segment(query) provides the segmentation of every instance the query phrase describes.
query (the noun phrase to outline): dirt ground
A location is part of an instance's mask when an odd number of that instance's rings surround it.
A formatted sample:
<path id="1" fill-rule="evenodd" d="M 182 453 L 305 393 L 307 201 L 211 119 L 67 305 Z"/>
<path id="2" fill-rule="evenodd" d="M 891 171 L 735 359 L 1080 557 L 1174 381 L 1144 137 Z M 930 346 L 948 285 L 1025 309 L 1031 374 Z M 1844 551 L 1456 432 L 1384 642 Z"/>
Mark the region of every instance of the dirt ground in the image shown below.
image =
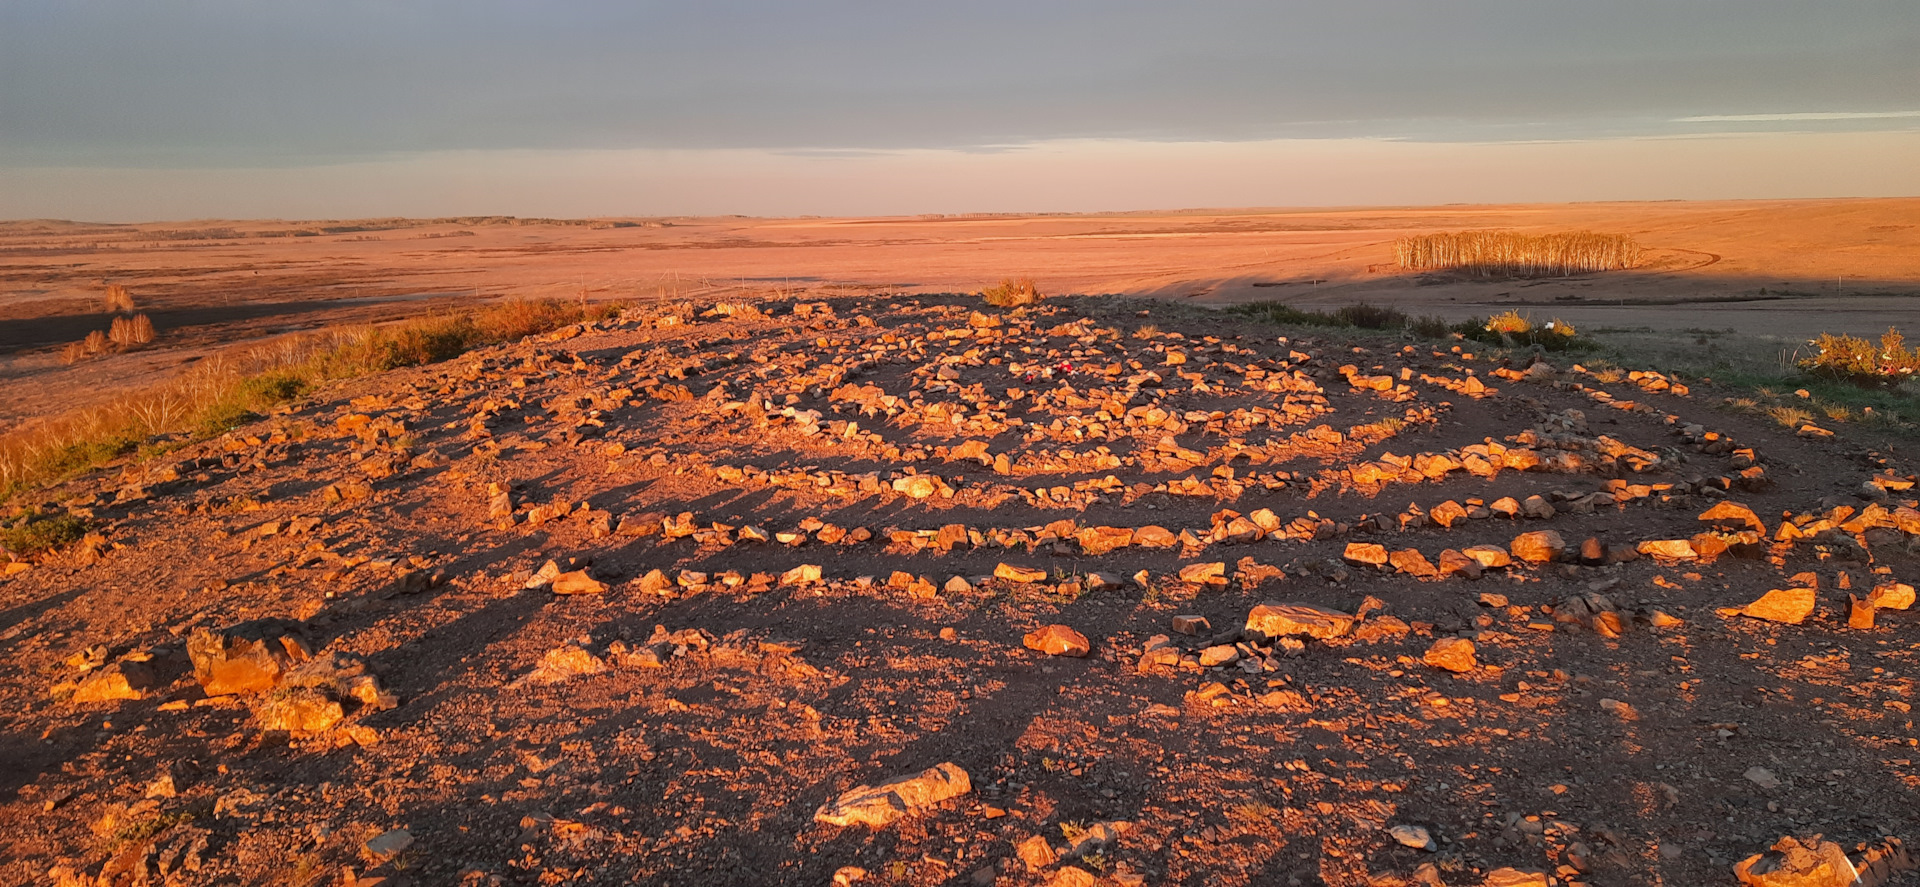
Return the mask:
<path id="1" fill-rule="evenodd" d="M 1557 315 L 1587 328 L 1726 329 L 1794 344 L 1826 331 L 1875 336 L 1889 326 L 1920 327 L 1920 199 L 1637 203 L 848 219 L 690 218 L 569 222 L 493 218 L 327 222 L 215 221 L 112 225 L 31 221 L 0 223 L 0 429 L 47 411 L 91 402 L 125 386 L 158 380 L 223 345 L 325 324 L 384 320 L 477 298 L 523 296 L 639 299 L 817 294 L 974 292 L 1007 276 L 1032 275 L 1048 293 L 1141 295 L 1215 305 L 1272 298 L 1311 308 L 1367 301 L 1455 320 L 1513 309 L 1545 319 Z M 1635 271 L 1559 280 L 1479 281 L 1401 272 L 1392 266 L 1394 238 L 1412 234 L 1487 228 L 1547 232 L 1583 229 L 1634 235 L 1648 250 L 1648 263 Z M 126 285 L 161 333 L 151 349 L 63 366 L 57 351 L 110 322 L 100 298 L 108 284 Z"/>
<path id="2" fill-rule="evenodd" d="M 969 296 L 865 295 L 643 305 L 622 318 L 328 389 L 267 420 L 146 464 L 115 465 L 38 497 L 97 534 L 0 580 L 0 880 L 8 883 L 1057 885 L 1728 885 L 1732 866 L 1787 836 L 1821 834 L 1858 860 L 1889 838 L 1919 839 L 1920 611 L 1903 607 L 1920 575 L 1920 515 L 1907 448 L 1716 409 L 1719 394 L 1551 358 L 1539 366 L 1391 336 L 1345 338 L 1260 325 L 1165 301 L 1086 297 L 985 314 Z M 970 789 L 873 827 L 815 820 L 843 792 L 944 764 L 964 770 Z M 561 231 L 500 228 L 460 241 L 487 274 L 564 235 L 602 268 L 649 251 L 585 252 L 588 240 L 716 237 L 681 228 Z M 1275 215 L 1255 238 L 1367 260 L 1383 230 Z M 1094 235 L 1130 218 L 923 223 L 1083 232 L 1118 255 L 1155 241 Z M 897 285 L 952 289 L 984 260 L 913 246 L 944 261 Z M 262 682 L 229 694 L 216 667 L 251 641 Z M 1053 624 L 1085 636 L 1088 656 L 1048 655 L 1024 639 Z M 741 222 L 738 237 L 798 238 L 840 223 Z M 314 243 L 314 250 L 434 251 L 411 230 L 365 246 Z M 1092 248 L 1073 246 L 1086 264 L 1061 280 L 1110 281 Z M 1196 244 L 1160 276 L 1185 279 L 1207 261 Z M 1615 207 L 1560 210 L 1605 229 Z M 481 245 L 517 239 L 523 249 L 481 259 Z M 881 262 L 821 276 L 878 278 Z M 1058 233 L 1027 246 L 1036 269 Z M 396 273 L 385 293 L 426 288 Z M 207 267 L 236 259 L 209 245 Z"/>

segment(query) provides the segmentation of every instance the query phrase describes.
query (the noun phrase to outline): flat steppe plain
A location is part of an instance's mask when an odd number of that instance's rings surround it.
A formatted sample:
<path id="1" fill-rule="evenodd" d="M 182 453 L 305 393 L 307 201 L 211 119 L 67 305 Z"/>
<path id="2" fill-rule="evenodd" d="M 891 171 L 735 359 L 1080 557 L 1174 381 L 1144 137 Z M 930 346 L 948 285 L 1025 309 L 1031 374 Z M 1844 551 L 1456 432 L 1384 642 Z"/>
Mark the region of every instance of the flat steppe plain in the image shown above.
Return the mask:
<path id="1" fill-rule="evenodd" d="M 1869 335 L 1920 320 L 1920 199 L 1682 202 L 841 219 L 681 218 L 556 222 L 502 219 L 176 222 L 124 225 L 29 221 L 0 223 L 0 426 L 164 375 L 222 345 L 325 324 L 390 318 L 477 298 L 516 296 L 611 299 L 780 294 L 973 292 L 1006 276 L 1031 275 L 1045 292 L 1142 295 L 1212 306 L 1276 298 L 1304 308 L 1369 301 L 1455 320 L 1514 308 L 1543 320 L 1558 315 L 1584 328 L 1725 329 L 1793 345 L 1824 331 Z M 1393 266 L 1393 241 L 1410 234 L 1494 228 L 1537 233 L 1580 229 L 1633 235 L 1648 251 L 1646 265 L 1634 271 L 1556 280 L 1482 281 L 1401 272 Z M 70 368 L 59 364 L 58 348 L 108 324 L 100 296 L 109 283 L 126 285 L 162 333 L 158 347 Z"/>

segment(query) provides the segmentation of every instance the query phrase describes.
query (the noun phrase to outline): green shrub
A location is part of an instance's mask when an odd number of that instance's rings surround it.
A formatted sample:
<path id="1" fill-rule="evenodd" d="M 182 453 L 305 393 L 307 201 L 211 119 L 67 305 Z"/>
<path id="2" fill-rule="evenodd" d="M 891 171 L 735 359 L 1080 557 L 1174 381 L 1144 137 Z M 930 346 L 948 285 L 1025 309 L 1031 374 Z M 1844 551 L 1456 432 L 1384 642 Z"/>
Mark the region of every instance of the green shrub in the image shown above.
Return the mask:
<path id="1" fill-rule="evenodd" d="M 1536 327 L 1529 318 L 1510 310 L 1484 320 L 1469 320 L 1453 326 L 1452 331 L 1467 339 L 1501 347 L 1537 347 L 1546 351 L 1590 350 L 1595 347 L 1592 342 L 1579 338 L 1574 325 L 1557 318 L 1542 326 Z"/>
<path id="2" fill-rule="evenodd" d="M 1361 303 L 1353 305 L 1344 306 L 1336 310 L 1334 316 L 1350 326 L 1373 330 L 1396 330 L 1406 328 L 1409 323 L 1409 317 L 1404 312 L 1388 307 L 1382 307 Z"/>
<path id="3" fill-rule="evenodd" d="M 0 532 L 0 546 L 17 556 L 28 557 L 52 550 L 77 542 L 85 536 L 89 526 L 84 520 L 69 514 L 46 516 L 30 512 Z"/>

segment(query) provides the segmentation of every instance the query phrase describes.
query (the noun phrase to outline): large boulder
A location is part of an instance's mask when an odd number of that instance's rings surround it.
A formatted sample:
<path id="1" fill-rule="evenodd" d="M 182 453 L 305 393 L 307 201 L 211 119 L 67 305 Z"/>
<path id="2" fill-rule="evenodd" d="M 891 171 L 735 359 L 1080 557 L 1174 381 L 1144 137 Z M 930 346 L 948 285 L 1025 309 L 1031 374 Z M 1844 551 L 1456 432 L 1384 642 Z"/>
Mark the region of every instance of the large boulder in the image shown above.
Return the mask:
<path id="1" fill-rule="evenodd" d="M 274 620 L 246 624 L 221 631 L 196 629 L 188 640 L 187 651 L 197 679 L 208 697 L 263 692 L 272 689 L 290 668 L 311 658 L 311 651 L 306 641 L 299 636 L 297 624 Z"/>
<path id="2" fill-rule="evenodd" d="M 1768 852 L 1751 856 L 1734 866 L 1734 874 L 1740 883 L 1752 887 L 1849 887 L 1857 883 L 1855 870 L 1841 846 L 1815 835 L 1804 839 L 1783 836 Z"/>

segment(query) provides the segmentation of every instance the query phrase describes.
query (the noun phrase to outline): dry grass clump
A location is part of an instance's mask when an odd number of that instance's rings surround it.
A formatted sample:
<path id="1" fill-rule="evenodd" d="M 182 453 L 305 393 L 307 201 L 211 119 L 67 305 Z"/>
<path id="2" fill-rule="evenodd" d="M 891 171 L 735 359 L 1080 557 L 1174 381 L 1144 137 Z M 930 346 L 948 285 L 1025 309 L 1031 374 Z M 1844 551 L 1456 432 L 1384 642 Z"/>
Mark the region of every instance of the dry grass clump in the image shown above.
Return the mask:
<path id="1" fill-rule="evenodd" d="M 156 333 L 150 318 L 144 314 L 138 314 L 131 317 L 114 317 L 106 337 L 115 345 L 123 349 L 151 343 L 155 339 Z"/>
<path id="2" fill-rule="evenodd" d="M 997 285 L 984 290 L 979 294 L 988 304 L 1000 307 L 1016 307 L 1037 304 L 1042 297 L 1031 278 L 1023 277 L 1018 279 L 1004 279 Z"/>
<path id="3" fill-rule="evenodd" d="M 166 384 L 128 391 L 98 406 L 46 419 L 0 437 L 0 501 L 33 485 L 50 482 L 131 452 L 159 436 L 213 435 L 224 432 L 327 381 L 447 359 L 475 347 L 509 341 L 581 321 L 618 315 L 619 304 L 593 309 L 555 300 L 514 302 L 380 326 L 357 327 L 288 336 L 264 344 L 239 348 L 208 358 Z M 96 330 L 100 345 L 105 351 L 109 336 Z"/>
<path id="4" fill-rule="evenodd" d="M 1635 267 L 1643 252 L 1631 236 L 1580 232 L 1534 235 L 1503 231 L 1466 231 L 1399 238 L 1395 245 L 1397 266 L 1412 271 L 1455 270 L 1479 277 L 1550 277 Z"/>
<path id="5" fill-rule="evenodd" d="M 1844 335 L 1823 334 L 1811 343 L 1818 351 L 1812 356 L 1798 361 L 1797 366 L 1811 374 L 1846 381 L 1864 388 L 1896 388 L 1920 371 L 1920 350 L 1906 346 L 1903 335 L 1896 328 L 1889 328 L 1877 344 L 1863 338 Z"/>
<path id="6" fill-rule="evenodd" d="M 105 310 L 109 313 L 132 313 L 138 310 L 133 297 L 124 285 L 115 284 L 107 287 L 104 297 Z"/>
<path id="7" fill-rule="evenodd" d="M 88 357 L 104 354 L 111 350 L 128 350 L 153 342 L 157 335 L 151 319 L 144 314 L 136 314 L 137 308 L 135 301 L 125 286 L 115 284 L 107 287 L 103 300 L 105 310 L 114 316 L 107 331 L 91 331 L 82 342 L 69 344 L 60 352 L 63 363 L 72 365 Z"/>

